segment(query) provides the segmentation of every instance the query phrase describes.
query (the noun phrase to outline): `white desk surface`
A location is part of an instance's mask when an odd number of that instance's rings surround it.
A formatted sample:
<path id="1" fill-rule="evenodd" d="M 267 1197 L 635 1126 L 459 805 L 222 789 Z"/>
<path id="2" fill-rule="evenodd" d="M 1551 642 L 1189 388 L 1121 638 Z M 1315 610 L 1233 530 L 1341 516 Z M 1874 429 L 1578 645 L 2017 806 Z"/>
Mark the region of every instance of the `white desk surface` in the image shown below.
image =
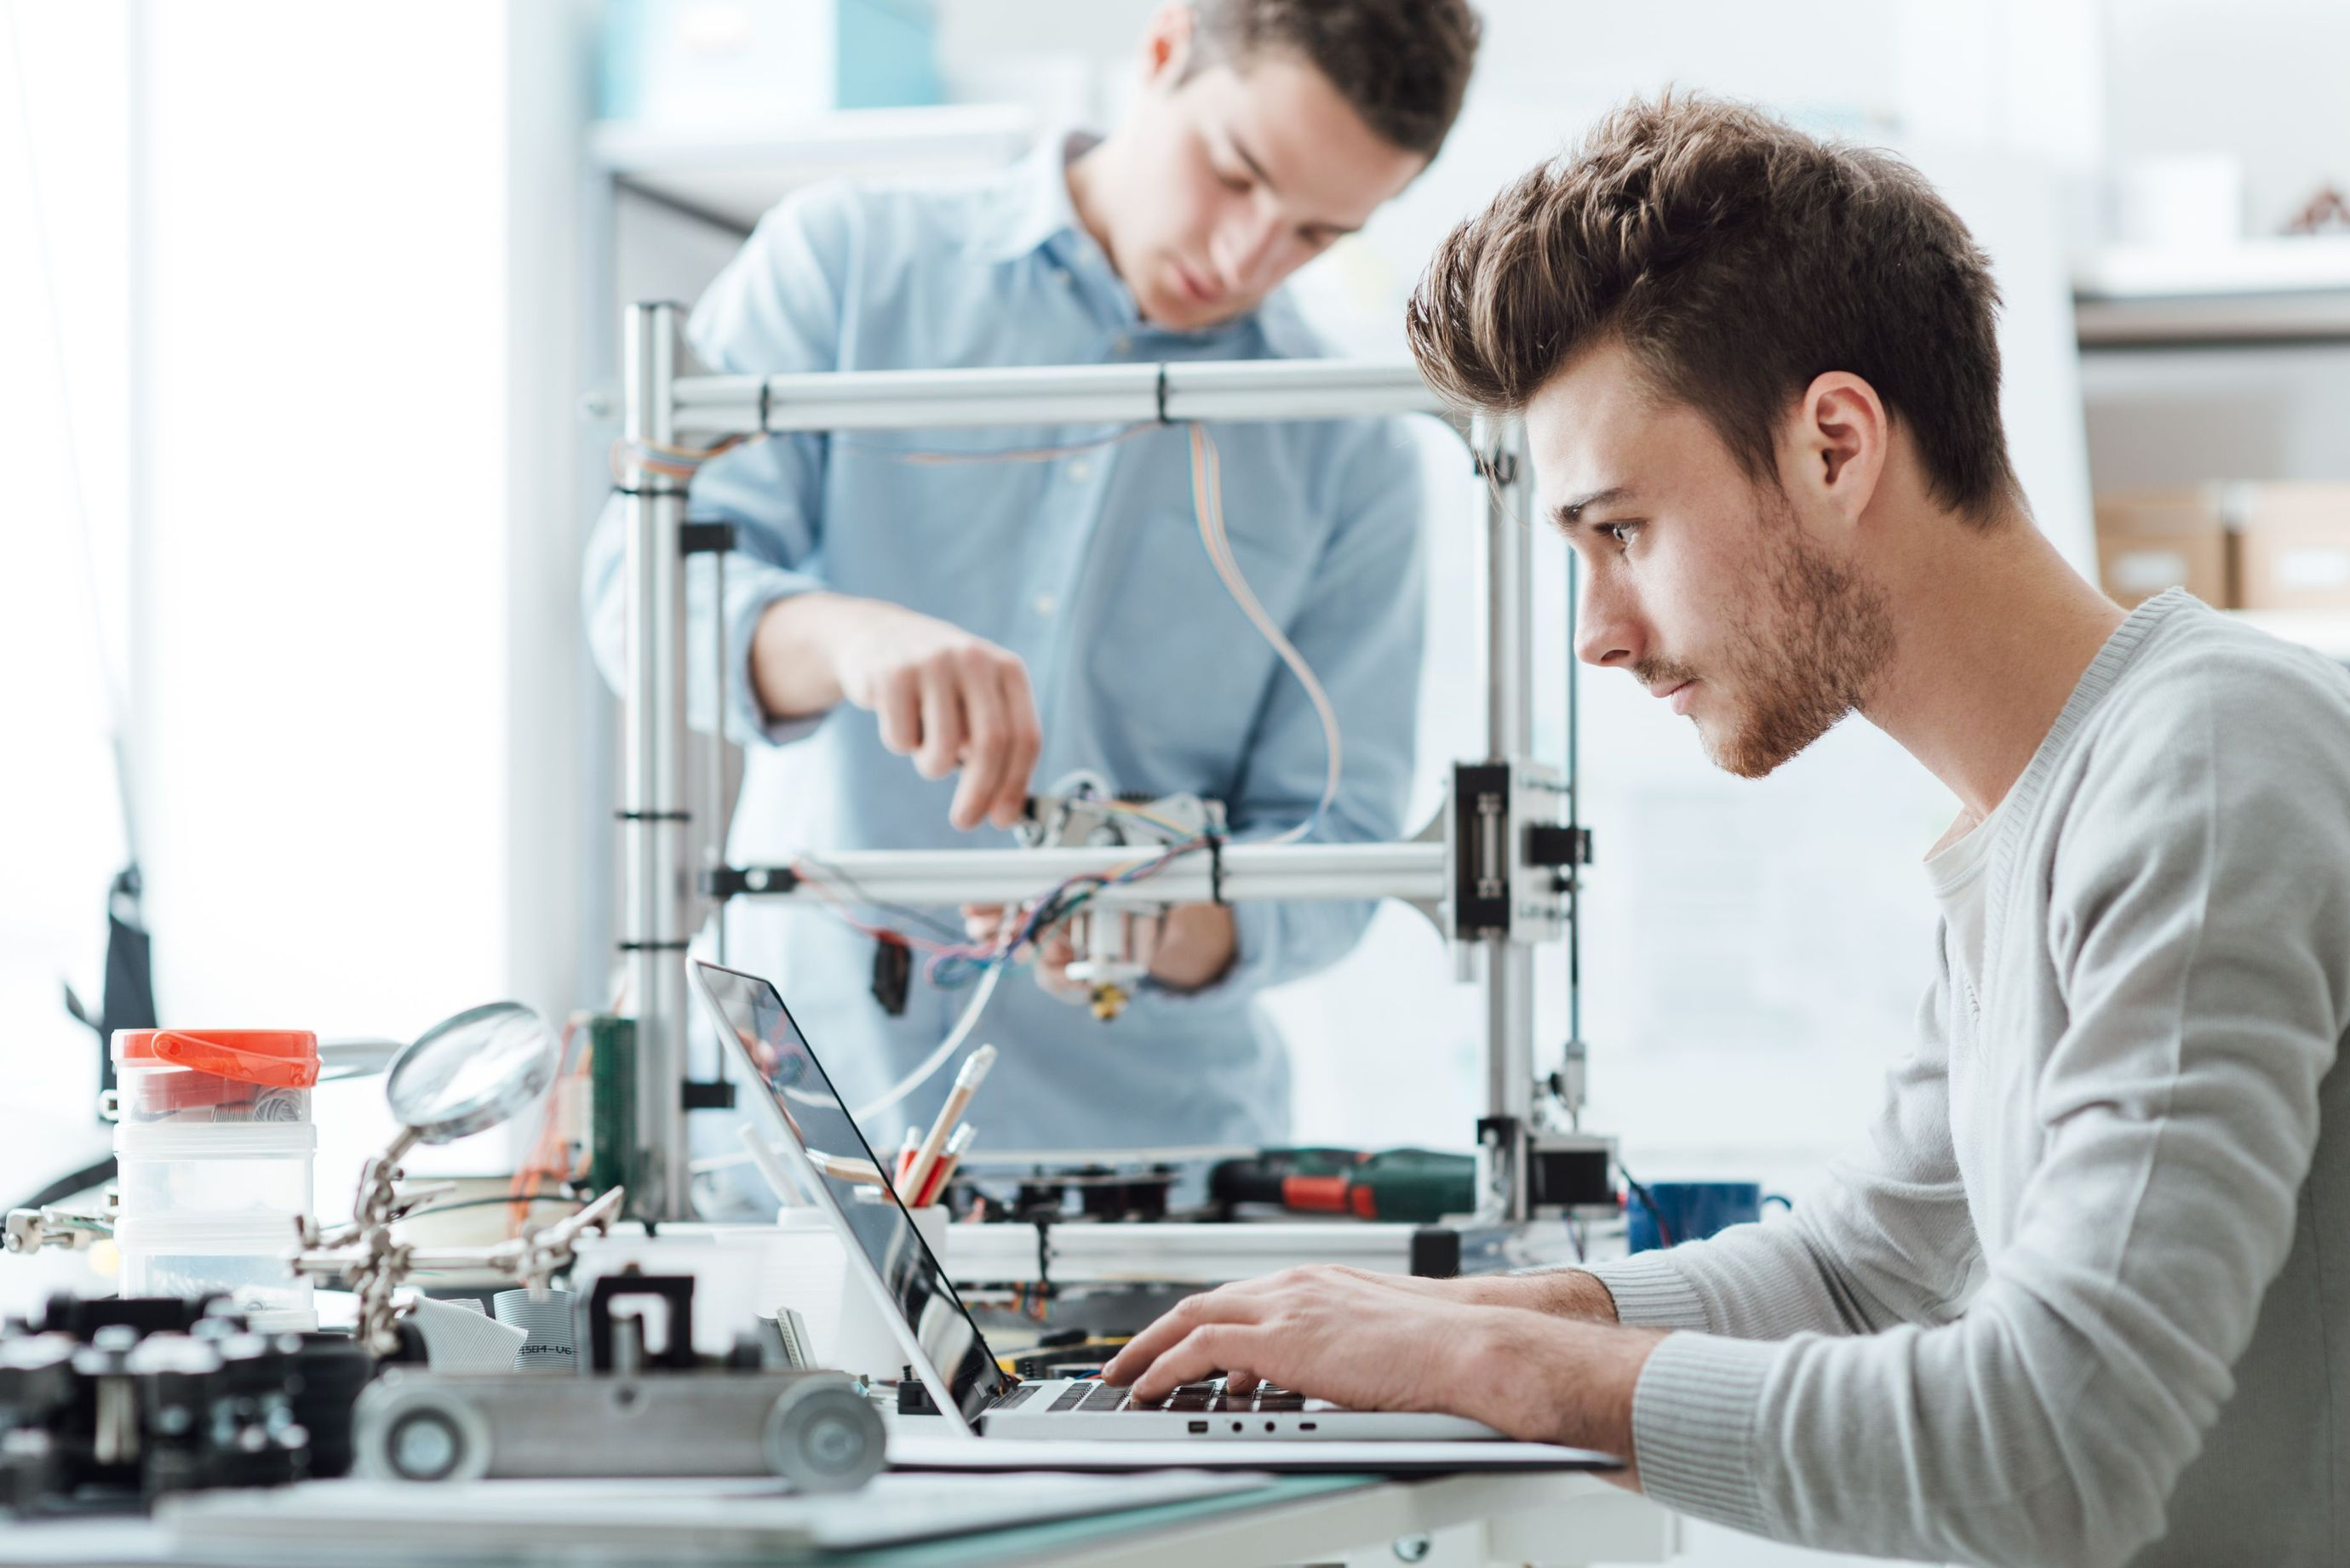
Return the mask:
<path id="1" fill-rule="evenodd" d="M 1024 1531 L 794 1561 L 868 1567 L 901 1562 L 974 1567 L 1018 1563 L 1024 1568 L 1273 1568 L 1299 1563 L 1471 1568 L 1501 1562 L 1566 1568 L 1578 1563 L 1665 1561 L 1679 1546 L 1678 1522 L 1658 1506 L 1585 1473 L 1555 1472 L 1535 1475 L 1478 1474 L 1385 1482 L 1229 1510 L 1075 1542 L 1039 1542 Z M 0 1532 L 0 1564 L 120 1565 L 124 1568 L 269 1561 L 263 1557 L 178 1554 L 161 1529 L 138 1519 L 19 1521 Z M 536 1568 L 575 1563 L 616 1568 L 620 1560 L 587 1543 L 548 1542 L 529 1556 Z M 463 1520 L 450 1518 L 448 1546 L 412 1557 L 417 1568 L 471 1561 L 452 1549 L 463 1540 Z M 429 1507 L 432 1488 L 419 1487 L 420 1507 Z"/>

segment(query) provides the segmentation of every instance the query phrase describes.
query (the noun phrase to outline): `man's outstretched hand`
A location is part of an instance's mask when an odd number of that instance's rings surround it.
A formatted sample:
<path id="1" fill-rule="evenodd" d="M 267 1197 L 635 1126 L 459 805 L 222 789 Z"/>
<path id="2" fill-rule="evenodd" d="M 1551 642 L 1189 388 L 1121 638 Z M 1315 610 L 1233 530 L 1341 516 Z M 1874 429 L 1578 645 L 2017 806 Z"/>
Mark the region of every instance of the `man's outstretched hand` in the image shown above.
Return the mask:
<path id="1" fill-rule="evenodd" d="M 843 700 L 876 713 L 883 746 L 910 759 L 924 778 L 938 779 L 959 770 L 962 776 L 948 812 L 953 826 L 966 831 L 985 821 L 1008 828 L 1025 810 L 1030 779 L 1041 745 L 1041 723 L 1024 665 L 1015 654 L 943 621 L 885 601 L 818 592 L 780 599 L 764 613 L 754 638 L 751 670 L 760 705 L 774 719 L 817 714 Z"/>

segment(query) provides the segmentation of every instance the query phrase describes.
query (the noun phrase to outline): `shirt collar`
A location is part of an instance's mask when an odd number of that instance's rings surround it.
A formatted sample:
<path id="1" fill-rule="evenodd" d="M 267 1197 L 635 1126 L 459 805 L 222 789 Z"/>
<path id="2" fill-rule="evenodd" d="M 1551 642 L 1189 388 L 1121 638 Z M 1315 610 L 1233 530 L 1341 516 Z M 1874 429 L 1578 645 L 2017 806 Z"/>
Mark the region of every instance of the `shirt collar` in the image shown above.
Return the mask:
<path id="1" fill-rule="evenodd" d="M 1195 334 L 1171 333 L 1141 321 L 1130 294 L 1076 213 L 1067 184 L 1067 164 L 1099 142 L 1099 134 L 1065 124 L 1041 139 L 1035 148 L 1005 171 L 1000 190 L 1002 200 L 973 234 L 974 254 L 990 262 L 1008 261 L 1049 249 L 1055 264 L 1091 277 L 1115 297 L 1104 302 L 1133 327 L 1200 345 L 1231 343 L 1234 335 L 1252 336 L 1274 355 L 1284 358 L 1319 358 L 1326 349 L 1304 319 L 1284 285 L 1252 312 Z"/>
<path id="2" fill-rule="evenodd" d="M 1093 133 L 1065 127 L 1041 139 L 1035 148 L 1005 171 L 1001 188 L 1002 201 L 981 224 L 973 244 L 975 253 L 987 261 L 1007 261 L 1029 254 L 1064 234 L 1084 234 L 1068 194 L 1066 163 L 1101 140 Z"/>

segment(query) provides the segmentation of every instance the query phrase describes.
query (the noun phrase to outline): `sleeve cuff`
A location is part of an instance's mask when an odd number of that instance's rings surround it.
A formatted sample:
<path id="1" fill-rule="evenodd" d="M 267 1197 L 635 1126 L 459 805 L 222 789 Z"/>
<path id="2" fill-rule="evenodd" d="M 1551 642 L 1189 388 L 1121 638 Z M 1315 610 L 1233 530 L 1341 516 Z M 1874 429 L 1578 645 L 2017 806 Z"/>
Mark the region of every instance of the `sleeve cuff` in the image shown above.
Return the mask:
<path id="1" fill-rule="evenodd" d="M 1229 905 L 1234 923 L 1234 954 L 1222 974 L 1201 987 L 1186 991 L 1153 984 L 1149 994 L 1156 1006 L 1175 1009 L 1229 1006 L 1236 1000 L 1246 1000 L 1270 982 L 1279 934 L 1279 907 L 1270 903 L 1246 902 Z"/>
<path id="2" fill-rule="evenodd" d="M 760 705 L 752 675 L 751 658 L 753 641 L 761 618 L 773 604 L 825 587 L 814 576 L 754 561 L 739 554 L 726 557 L 725 605 L 729 677 L 724 721 L 728 738 L 746 748 L 785 745 L 806 737 L 822 722 L 827 714 L 818 713 L 781 721 L 770 720 Z"/>
<path id="3" fill-rule="evenodd" d="M 1660 1250 L 1634 1253 L 1621 1261 L 1577 1266 L 1602 1282 L 1614 1300 L 1619 1322 L 1626 1325 L 1704 1332 L 1711 1328 L 1702 1299 L 1689 1280 Z"/>
<path id="4" fill-rule="evenodd" d="M 1783 1344 L 1730 1339 L 1695 1333 L 1676 1333 L 1657 1345 L 1640 1373 L 1633 1400 L 1633 1438 L 1641 1487 L 1653 1501 L 1682 1512 L 1761 1536 L 1771 1533 L 1762 1503 L 1756 1431 L 1764 1386 Z"/>

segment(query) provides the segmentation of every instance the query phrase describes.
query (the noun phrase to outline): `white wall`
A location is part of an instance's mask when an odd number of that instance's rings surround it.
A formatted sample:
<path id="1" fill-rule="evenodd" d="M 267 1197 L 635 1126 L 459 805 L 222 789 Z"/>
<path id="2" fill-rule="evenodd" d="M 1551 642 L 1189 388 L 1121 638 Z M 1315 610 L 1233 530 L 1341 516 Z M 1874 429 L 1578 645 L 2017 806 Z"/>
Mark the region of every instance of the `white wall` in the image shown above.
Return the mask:
<path id="1" fill-rule="evenodd" d="M 589 780 L 603 699 L 586 643 L 577 592 L 578 566 L 594 504 L 577 462 L 591 308 L 581 269 L 587 161 L 583 131 L 589 108 L 595 0 L 511 0 L 504 8 L 504 441 L 509 454 L 504 498 L 506 682 L 504 800 L 506 990 L 556 1017 L 600 999 L 600 961 L 611 951 L 588 849 L 611 836 Z"/>
<path id="2" fill-rule="evenodd" d="M 536 731 L 518 722 L 514 656 L 509 427 L 508 47 L 504 8 L 445 0 L 387 8 L 228 0 L 141 6 L 143 436 L 136 682 L 159 992 L 168 1019 L 411 1037 L 440 1016 L 508 992 L 525 968 L 515 922 L 539 895 L 521 886 L 509 805 L 523 779 L 563 776 L 530 753 Z M 382 1119 L 372 1085 L 322 1093 L 322 1192 L 334 1192 Z"/>
<path id="3" fill-rule="evenodd" d="M 124 559 L 129 500 L 126 434 L 130 391 L 125 219 L 129 204 L 127 20 L 120 0 L 96 0 L 72 8 L 0 5 L 0 450 L 8 457 L 9 488 L 0 505 L 0 1206 L 104 1152 L 107 1134 L 96 1120 L 96 1038 L 63 1011 L 59 987 L 69 980 L 94 1010 L 99 1001 L 107 885 L 125 856 L 109 740 L 108 670 L 120 681 L 127 660 Z M 0 1302 L 26 1298 L 0 1288 Z"/>

